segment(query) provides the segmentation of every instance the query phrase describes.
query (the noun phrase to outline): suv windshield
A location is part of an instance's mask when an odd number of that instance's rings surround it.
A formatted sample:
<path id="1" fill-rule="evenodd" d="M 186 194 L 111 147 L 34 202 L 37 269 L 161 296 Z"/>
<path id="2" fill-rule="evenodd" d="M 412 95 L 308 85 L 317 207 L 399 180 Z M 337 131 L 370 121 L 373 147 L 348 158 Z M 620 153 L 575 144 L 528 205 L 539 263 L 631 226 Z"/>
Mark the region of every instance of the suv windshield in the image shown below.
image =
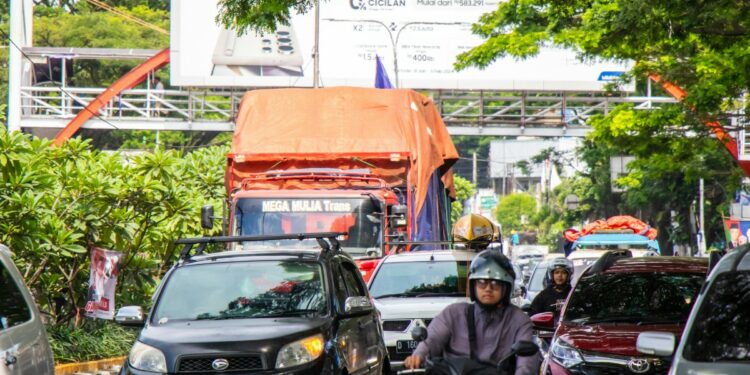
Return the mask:
<path id="1" fill-rule="evenodd" d="M 535 292 L 540 291 L 544 289 L 544 280 L 547 270 L 547 262 L 543 262 L 538 264 L 533 272 L 528 286 L 528 290 Z"/>
<path id="2" fill-rule="evenodd" d="M 229 263 L 199 264 L 178 268 L 172 273 L 164 287 L 154 313 L 154 321 L 162 323 L 171 320 L 226 319 L 313 315 L 323 314 L 326 310 L 326 302 L 323 284 L 321 265 L 313 262 L 291 261 L 255 261 Z"/>
<path id="3" fill-rule="evenodd" d="M 718 275 L 702 303 L 695 319 L 685 346 L 684 357 L 690 361 L 705 362 L 730 361 L 750 361 L 750 270 L 739 272 L 729 272 Z"/>
<path id="4" fill-rule="evenodd" d="M 380 245 L 381 229 L 381 215 L 377 207 L 369 197 L 353 199 L 338 199 L 328 198 L 322 199 L 252 198 L 243 198 L 238 200 L 235 211 L 235 229 L 237 235 L 273 235 L 299 233 L 330 232 L 349 232 L 341 244 L 347 251 L 364 253 L 368 249 L 378 249 Z M 299 246 L 300 242 L 296 240 L 255 242 L 250 245 L 257 249 L 258 244 L 272 247 L 289 246 Z M 318 246 L 316 240 L 305 240 L 302 245 Z"/>
<path id="5" fill-rule="evenodd" d="M 704 281 L 705 274 L 651 273 L 642 272 L 634 273 L 619 273 L 603 273 L 582 276 L 568 300 L 565 312 L 564 321 L 579 323 L 627 322 L 641 324 L 674 323 L 684 323 L 689 315 L 692 304 Z"/>
<path id="6" fill-rule="evenodd" d="M 407 297 L 414 296 L 419 297 L 442 296 L 466 296 L 468 262 L 442 261 L 425 261 L 423 262 L 389 262 L 382 265 L 374 277 L 370 287 L 370 292 L 374 298 L 391 297 Z"/>

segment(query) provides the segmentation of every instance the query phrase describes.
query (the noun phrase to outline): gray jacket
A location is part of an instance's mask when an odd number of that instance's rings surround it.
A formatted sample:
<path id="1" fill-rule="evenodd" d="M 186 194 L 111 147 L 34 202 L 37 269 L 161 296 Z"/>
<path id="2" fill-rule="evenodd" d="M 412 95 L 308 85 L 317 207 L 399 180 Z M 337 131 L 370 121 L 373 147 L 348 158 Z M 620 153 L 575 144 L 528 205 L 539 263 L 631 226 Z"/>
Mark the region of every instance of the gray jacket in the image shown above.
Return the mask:
<path id="1" fill-rule="evenodd" d="M 510 353 L 512 344 L 520 340 L 532 341 L 532 325 L 527 315 L 520 309 L 512 305 L 489 313 L 475 306 L 474 310 L 476 331 L 476 358 L 482 362 L 497 363 Z M 419 344 L 414 353 L 424 359 L 429 352 L 432 356 L 457 357 L 469 357 L 470 351 L 469 335 L 467 330 L 466 303 L 456 303 L 447 307 L 432 320 L 428 328 L 428 338 Z M 515 375 L 526 375 L 537 374 L 539 370 L 538 355 L 527 357 L 518 357 Z"/>

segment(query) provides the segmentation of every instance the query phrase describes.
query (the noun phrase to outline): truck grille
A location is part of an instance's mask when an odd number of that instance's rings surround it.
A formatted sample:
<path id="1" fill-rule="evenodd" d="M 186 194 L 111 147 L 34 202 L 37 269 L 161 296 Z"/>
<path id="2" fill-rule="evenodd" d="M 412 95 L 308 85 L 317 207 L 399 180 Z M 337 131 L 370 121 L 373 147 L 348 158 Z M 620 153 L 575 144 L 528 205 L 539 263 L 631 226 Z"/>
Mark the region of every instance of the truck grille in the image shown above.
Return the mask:
<path id="1" fill-rule="evenodd" d="M 223 372 L 234 372 L 247 371 L 264 370 L 263 362 L 261 357 L 257 355 L 237 356 L 231 356 L 214 355 L 210 356 L 194 357 L 180 358 L 177 368 L 177 373 L 213 373 L 217 371 L 212 366 L 213 361 L 220 358 L 226 359 L 229 365 Z"/>

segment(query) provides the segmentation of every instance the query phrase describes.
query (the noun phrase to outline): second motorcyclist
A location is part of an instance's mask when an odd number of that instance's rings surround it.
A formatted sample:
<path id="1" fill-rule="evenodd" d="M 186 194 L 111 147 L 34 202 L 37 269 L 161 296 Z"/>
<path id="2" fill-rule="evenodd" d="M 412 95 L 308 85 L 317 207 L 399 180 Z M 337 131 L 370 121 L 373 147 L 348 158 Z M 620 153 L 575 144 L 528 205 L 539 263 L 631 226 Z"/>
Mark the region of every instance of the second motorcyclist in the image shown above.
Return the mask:
<path id="1" fill-rule="evenodd" d="M 565 300 L 570 292 L 571 288 L 571 278 L 573 275 L 573 264 L 571 260 L 560 257 L 551 260 L 547 270 L 546 280 L 547 286 L 533 300 L 528 314 L 532 315 L 544 312 L 552 312 L 558 317 Z"/>

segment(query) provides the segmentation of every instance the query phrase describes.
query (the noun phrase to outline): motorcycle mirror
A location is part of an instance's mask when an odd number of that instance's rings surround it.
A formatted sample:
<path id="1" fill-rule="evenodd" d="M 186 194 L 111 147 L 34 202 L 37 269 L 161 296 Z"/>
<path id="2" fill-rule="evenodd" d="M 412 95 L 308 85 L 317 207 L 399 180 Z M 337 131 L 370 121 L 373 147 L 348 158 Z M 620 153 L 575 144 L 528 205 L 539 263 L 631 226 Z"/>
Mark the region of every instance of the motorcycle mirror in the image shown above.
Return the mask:
<path id="1" fill-rule="evenodd" d="M 411 331 L 411 335 L 413 339 L 420 342 L 425 340 L 427 337 L 427 330 L 425 327 L 417 326 Z"/>
<path id="2" fill-rule="evenodd" d="M 512 345 L 512 351 L 516 353 L 519 356 L 525 357 L 535 355 L 539 350 L 538 346 L 534 343 L 530 341 L 518 341 Z"/>

